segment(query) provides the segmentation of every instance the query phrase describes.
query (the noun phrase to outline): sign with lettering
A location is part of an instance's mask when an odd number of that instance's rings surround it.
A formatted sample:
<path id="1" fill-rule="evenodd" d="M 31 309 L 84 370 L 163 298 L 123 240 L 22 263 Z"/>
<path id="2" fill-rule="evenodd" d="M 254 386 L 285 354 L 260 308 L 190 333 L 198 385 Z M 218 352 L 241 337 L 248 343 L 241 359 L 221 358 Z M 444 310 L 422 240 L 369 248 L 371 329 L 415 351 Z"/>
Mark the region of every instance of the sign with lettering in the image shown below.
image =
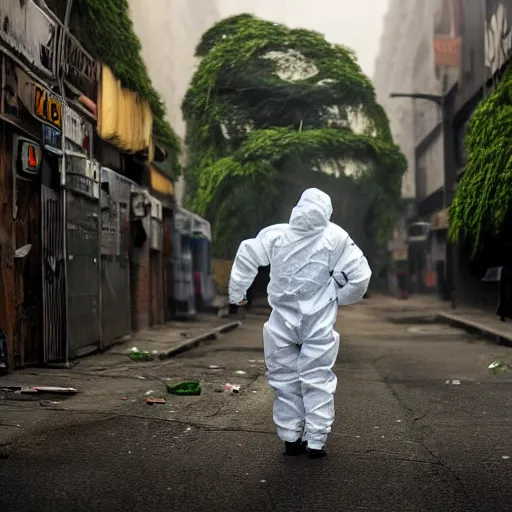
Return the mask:
<path id="1" fill-rule="evenodd" d="M 90 100 L 95 101 L 97 96 L 98 80 L 98 66 L 97 62 L 81 45 L 75 37 L 69 34 L 64 34 L 64 46 L 62 68 L 64 79 L 78 90 Z"/>
<path id="2" fill-rule="evenodd" d="M 75 111 L 67 105 L 64 105 L 64 124 L 63 128 L 65 137 L 86 154 L 90 155 L 90 143 L 92 135 L 92 125 L 86 121 Z"/>
<path id="3" fill-rule="evenodd" d="M 462 0 L 436 0 L 434 8 L 434 58 L 436 67 L 459 67 L 461 58 L 462 28 Z"/>
<path id="4" fill-rule="evenodd" d="M 61 102 L 48 91 L 38 84 L 34 84 L 34 114 L 42 120 L 59 128 L 62 128 L 62 107 Z"/>

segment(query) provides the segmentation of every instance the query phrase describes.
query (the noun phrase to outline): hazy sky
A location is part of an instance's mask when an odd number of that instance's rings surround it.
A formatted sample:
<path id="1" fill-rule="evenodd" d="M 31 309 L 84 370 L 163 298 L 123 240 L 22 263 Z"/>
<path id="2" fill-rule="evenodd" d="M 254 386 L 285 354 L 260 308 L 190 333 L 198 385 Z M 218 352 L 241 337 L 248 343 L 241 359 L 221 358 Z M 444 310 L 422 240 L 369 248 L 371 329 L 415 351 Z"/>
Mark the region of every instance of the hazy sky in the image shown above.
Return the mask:
<path id="1" fill-rule="evenodd" d="M 223 18 L 240 12 L 250 12 L 262 18 L 274 20 L 295 27 L 309 28 L 324 33 L 329 41 L 346 45 L 356 51 L 360 65 L 365 73 L 371 77 L 373 73 L 375 59 L 377 55 L 379 39 L 381 34 L 383 18 L 387 8 L 388 0 L 216 0 Z"/>

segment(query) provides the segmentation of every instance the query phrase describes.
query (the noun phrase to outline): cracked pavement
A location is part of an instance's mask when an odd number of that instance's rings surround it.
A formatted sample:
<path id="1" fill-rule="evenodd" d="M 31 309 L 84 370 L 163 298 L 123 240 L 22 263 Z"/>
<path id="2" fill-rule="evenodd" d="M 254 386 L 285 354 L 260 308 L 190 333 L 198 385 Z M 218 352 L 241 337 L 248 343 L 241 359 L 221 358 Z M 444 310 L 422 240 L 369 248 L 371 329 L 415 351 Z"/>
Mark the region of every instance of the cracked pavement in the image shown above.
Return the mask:
<path id="1" fill-rule="evenodd" d="M 151 363 L 121 362 L 106 369 L 91 357 L 70 371 L 34 370 L 17 374 L 28 383 L 51 378 L 53 383 L 78 387 L 82 393 L 52 407 L 41 407 L 38 402 L 0 401 L 0 442 L 8 446 L 8 458 L 0 459 L 0 476 L 3 482 L 2 511 L 118 511 L 135 510 L 199 512 L 278 511 L 421 511 L 508 512 L 512 506 L 512 435 L 512 375 L 492 376 L 486 370 L 491 360 L 512 356 L 512 350 L 491 344 L 456 328 L 432 324 L 426 330 L 418 320 L 391 322 L 396 302 L 376 296 L 339 312 L 338 330 L 342 333 L 342 346 L 335 370 L 340 381 L 336 397 L 337 417 L 328 446 L 329 458 L 317 461 L 282 457 L 282 445 L 275 437 L 271 417 L 273 396 L 264 376 L 261 330 L 265 317 L 249 314 L 241 328 L 170 360 Z M 204 389 L 200 397 L 178 397 L 166 394 L 164 382 L 200 378 Z M 166 405 L 147 406 L 144 402 L 145 392 L 150 389 L 167 400 Z M 241 393 L 233 396 L 216 391 L 227 382 L 241 385 Z"/>

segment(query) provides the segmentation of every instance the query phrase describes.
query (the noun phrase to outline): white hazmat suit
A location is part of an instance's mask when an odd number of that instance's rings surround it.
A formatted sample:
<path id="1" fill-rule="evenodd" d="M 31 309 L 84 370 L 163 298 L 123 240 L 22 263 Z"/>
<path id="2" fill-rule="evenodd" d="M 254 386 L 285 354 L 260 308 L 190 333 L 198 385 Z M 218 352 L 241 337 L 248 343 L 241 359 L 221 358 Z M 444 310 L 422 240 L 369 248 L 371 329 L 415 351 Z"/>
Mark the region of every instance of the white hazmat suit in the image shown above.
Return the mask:
<path id="1" fill-rule="evenodd" d="M 241 242 L 230 275 L 229 294 L 231 304 L 241 304 L 260 267 L 270 265 L 270 282 L 268 288 L 269 305 L 274 309 L 263 331 L 265 359 L 269 383 L 276 392 L 273 416 L 278 435 L 283 441 L 294 442 L 302 438 L 312 450 L 322 450 L 334 420 L 334 394 L 338 380 L 332 370 L 337 357 L 339 346 L 339 335 L 334 329 L 339 305 L 349 305 L 361 299 L 367 290 L 371 275 L 370 267 L 362 252 L 342 228 L 330 222 L 332 204 L 329 196 L 318 189 L 307 189 L 292 212 L 289 223 L 274 225 L 262 230 L 255 238 Z"/>

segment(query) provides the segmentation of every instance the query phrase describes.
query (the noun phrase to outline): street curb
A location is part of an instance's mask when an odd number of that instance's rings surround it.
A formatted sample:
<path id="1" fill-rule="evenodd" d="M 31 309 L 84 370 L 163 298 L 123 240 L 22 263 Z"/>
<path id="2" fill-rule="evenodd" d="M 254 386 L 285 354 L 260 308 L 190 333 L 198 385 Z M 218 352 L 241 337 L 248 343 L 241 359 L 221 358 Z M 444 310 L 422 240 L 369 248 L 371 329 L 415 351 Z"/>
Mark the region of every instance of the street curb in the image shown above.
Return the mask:
<path id="1" fill-rule="evenodd" d="M 444 312 L 438 312 L 436 317 L 442 321 L 462 328 L 468 331 L 472 332 L 476 331 L 494 343 L 503 346 L 512 347 L 512 335 L 506 334 L 495 328 L 487 326 L 475 321 L 465 318 L 461 318 L 452 314 Z"/>
<path id="2" fill-rule="evenodd" d="M 209 340 L 215 340 L 219 334 L 225 334 L 241 326 L 243 322 L 237 321 L 219 327 L 186 341 L 158 355 L 160 359 L 168 359 L 197 347 L 203 342 Z"/>

